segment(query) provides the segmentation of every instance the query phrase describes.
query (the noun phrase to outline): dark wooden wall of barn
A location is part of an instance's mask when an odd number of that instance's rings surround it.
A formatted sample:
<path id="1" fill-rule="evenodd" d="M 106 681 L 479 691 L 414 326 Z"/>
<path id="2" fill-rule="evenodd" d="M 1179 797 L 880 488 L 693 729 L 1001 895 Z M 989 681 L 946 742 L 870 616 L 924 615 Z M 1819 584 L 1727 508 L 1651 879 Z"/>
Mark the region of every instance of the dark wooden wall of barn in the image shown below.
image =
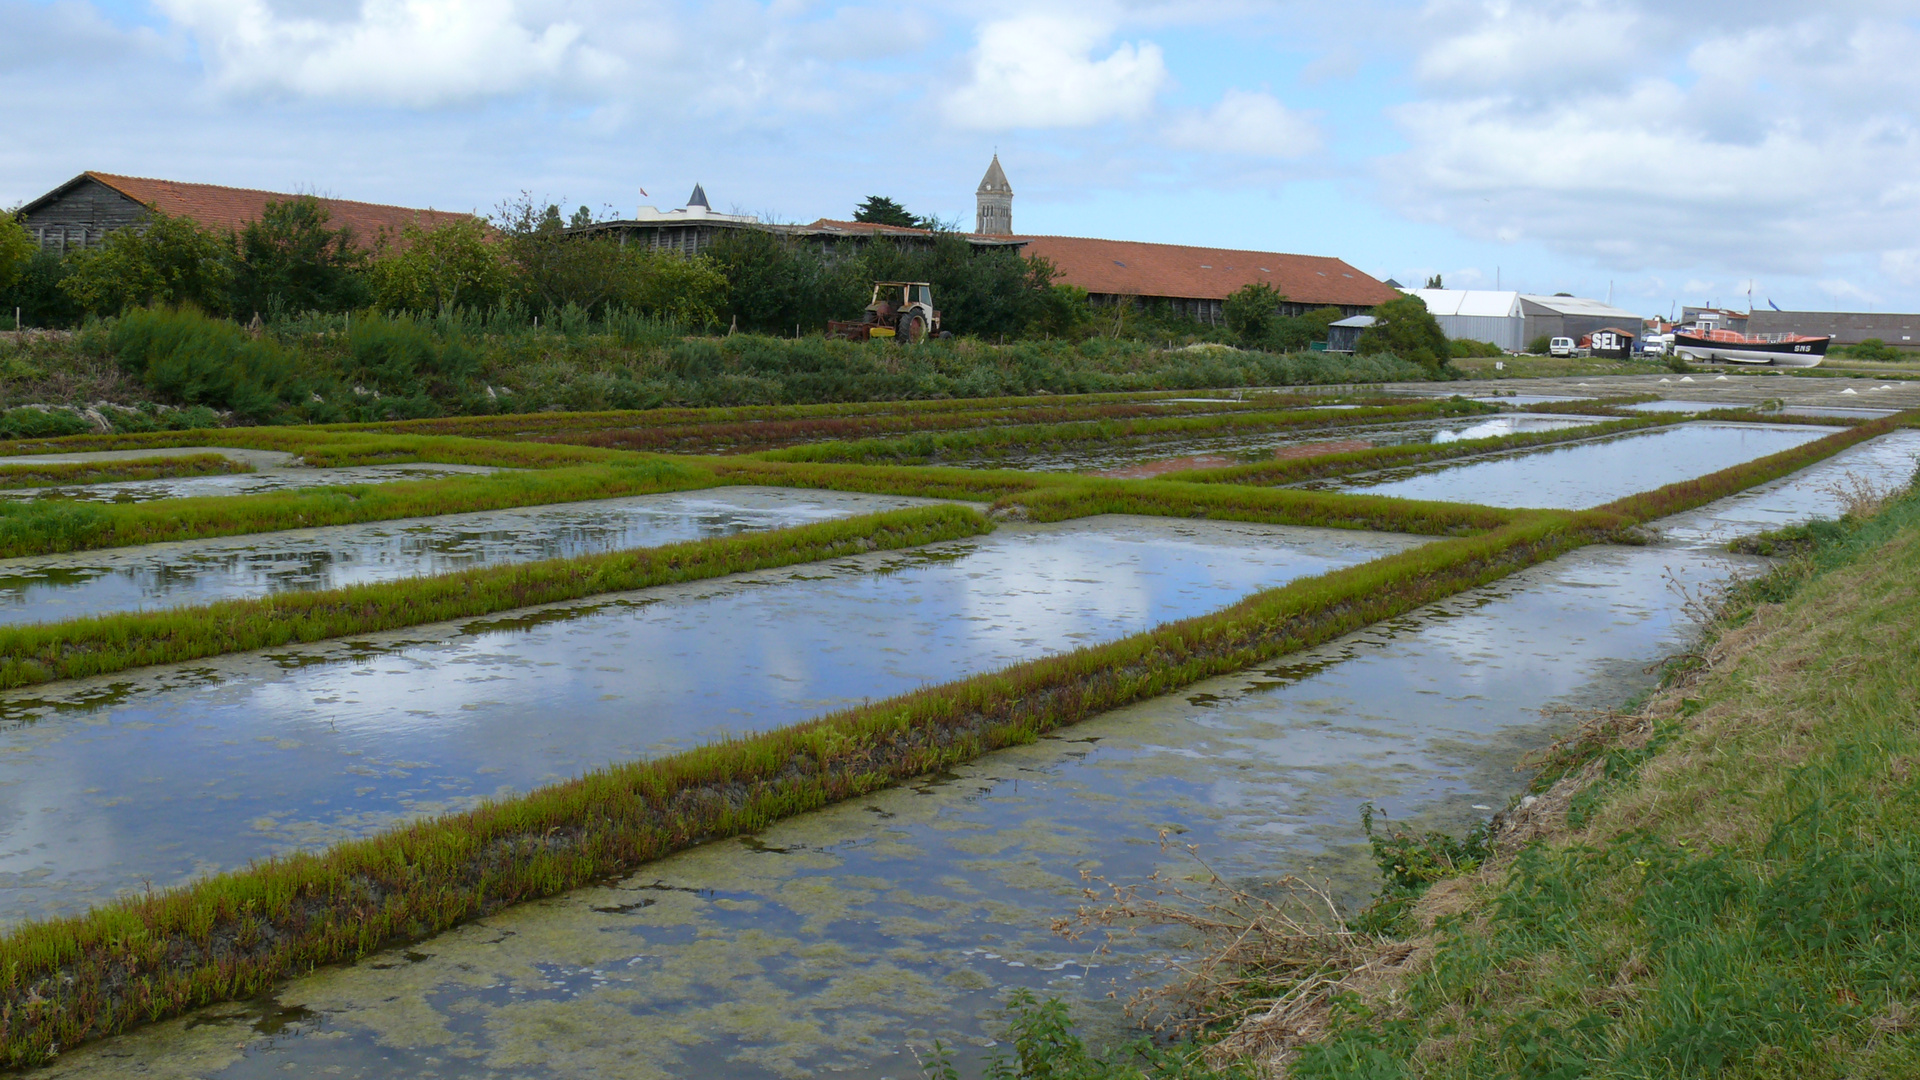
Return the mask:
<path id="1" fill-rule="evenodd" d="M 97 181 L 86 180 L 49 202 L 22 215 L 21 222 L 42 248 L 63 251 L 96 245 L 110 232 L 121 228 L 143 224 L 149 216 L 146 208 Z"/>

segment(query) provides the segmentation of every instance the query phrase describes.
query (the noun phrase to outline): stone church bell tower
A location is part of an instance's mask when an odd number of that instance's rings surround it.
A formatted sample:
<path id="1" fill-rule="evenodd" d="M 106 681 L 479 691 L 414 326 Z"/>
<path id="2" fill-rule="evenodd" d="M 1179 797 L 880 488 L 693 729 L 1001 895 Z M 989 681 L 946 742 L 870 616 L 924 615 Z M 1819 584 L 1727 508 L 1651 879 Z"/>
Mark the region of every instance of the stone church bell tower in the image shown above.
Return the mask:
<path id="1" fill-rule="evenodd" d="M 1011 206 L 1014 194 L 999 161 L 996 153 L 976 192 L 977 202 L 976 232 L 983 235 L 1008 236 L 1013 234 L 1011 222 Z"/>

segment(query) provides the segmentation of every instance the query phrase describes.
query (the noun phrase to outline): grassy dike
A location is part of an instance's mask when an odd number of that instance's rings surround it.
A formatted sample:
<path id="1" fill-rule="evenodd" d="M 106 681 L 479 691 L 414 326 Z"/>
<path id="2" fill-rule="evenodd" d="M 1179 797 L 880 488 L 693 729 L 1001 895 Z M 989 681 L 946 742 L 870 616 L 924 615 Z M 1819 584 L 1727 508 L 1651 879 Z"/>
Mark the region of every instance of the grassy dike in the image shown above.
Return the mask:
<path id="1" fill-rule="evenodd" d="M 755 454 L 764 461 L 917 464 L 957 455 L 994 456 L 1017 451 L 1091 443 L 1103 444 L 1167 436 L 1203 437 L 1267 431 L 1308 431 L 1436 417 L 1493 414 L 1497 408 L 1468 401 L 1442 400 L 1437 402 L 1368 406 L 1345 410 L 1289 409 L 1273 411 L 984 427 L 944 433 L 922 432 L 902 438 L 818 442 Z"/>
<path id="2" fill-rule="evenodd" d="M 1552 431 L 1527 432 L 1442 443 L 1401 444 L 1297 458 L 1272 460 L 1233 466 L 1188 470 L 1165 474 L 1165 478 L 1192 483 L 1231 484 L 1284 484 L 1484 455 L 1503 451 L 1585 441 L 1685 422 L 1685 415 L 1675 414 L 1659 416 L 1627 417 Z"/>
<path id="3" fill-rule="evenodd" d="M 204 453 L 126 460 L 75 461 L 34 464 L 0 464 L 0 488 L 45 487 L 220 475 L 250 472 L 253 466 L 216 453 Z"/>
<path id="4" fill-rule="evenodd" d="M 0 628 L 0 690 L 127 669 L 464 618 L 612 593 L 834 558 L 863 551 L 900 549 L 990 532 L 991 523 L 975 509 L 948 505 L 901 510 L 760 533 L 514 565 L 478 568 L 450 574 L 166 610 L 94 616 L 57 623 Z"/>
<path id="5" fill-rule="evenodd" d="M 1437 883 L 1394 927 L 1413 957 L 1395 977 L 1349 995 L 1330 1013 L 1331 1030 L 1301 1050 L 1289 1073 L 1298 1079 L 1552 1077 L 1904 1078 L 1920 1075 L 1920 852 L 1920 724 L 1920 492 L 1910 491 L 1869 519 L 1809 530 L 1813 550 L 1734 590 L 1701 646 L 1639 710 L 1600 718 L 1554 749 L 1535 785 L 1539 798 L 1493 832 L 1493 858 L 1470 875 Z"/>

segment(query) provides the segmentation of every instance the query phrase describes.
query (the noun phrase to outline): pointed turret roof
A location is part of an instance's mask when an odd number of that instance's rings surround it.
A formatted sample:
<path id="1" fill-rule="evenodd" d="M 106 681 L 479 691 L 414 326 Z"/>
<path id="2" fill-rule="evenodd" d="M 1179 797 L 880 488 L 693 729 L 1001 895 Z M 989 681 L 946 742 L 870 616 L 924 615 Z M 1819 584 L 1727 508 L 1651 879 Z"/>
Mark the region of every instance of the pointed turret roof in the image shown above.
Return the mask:
<path id="1" fill-rule="evenodd" d="M 686 205 L 691 206 L 699 206 L 711 209 L 709 202 L 701 184 L 697 183 Z"/>
<path id="2" fill-rule="evenodd" d="M 999 161 L 996 153 L 977 190 L 977 194 L 1012 194 L 1012 189 Z"/>

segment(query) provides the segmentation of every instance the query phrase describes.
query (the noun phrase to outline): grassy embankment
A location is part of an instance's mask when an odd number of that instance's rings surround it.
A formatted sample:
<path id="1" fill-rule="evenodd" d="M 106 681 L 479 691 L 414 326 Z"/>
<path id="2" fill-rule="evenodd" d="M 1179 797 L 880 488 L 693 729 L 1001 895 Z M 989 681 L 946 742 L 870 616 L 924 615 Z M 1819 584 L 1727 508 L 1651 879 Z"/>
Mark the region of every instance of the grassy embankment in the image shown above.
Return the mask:
<path id="1" fill-rule="evenodd" d="M 1664 362 L 1631 360 L 1624 361 L 1593 357 L 1554 358 L 1545 356 L 1525 355 L 1519 356 L 1453 358 L 1448 365 L 1468 378 L 1479 380 L 1660 374 L 1669 371 Z M 1494 368 L 1495 362 L 1502 364 L 1501 371 Z"/>
<path id="2" fill-rule="evenodd" d="M 197 454 L 122 460 L 77 461 L 32 464 L 0 464 L 0 489 L 63 486 L 233 474 L 252 471 L 252 466 L 216 453 Z"/>
<path id="3" fill-rule="evenodd" d="M 1568 1077 L 1891 1078 L 1920 1075 L 1920 859 L 1912 838 L 1920 828 L 1920 670 L 1910 660 L 1920 653 L 1920 494 L 1910 492 L 1872 516 L 1799 532 L 1804 553 L 1734 591 L 1697 654 L 1676 662 L 1665 685 L 1642 708 L 1597 719 L 1551 752 L 1534 787 L 1540 798 L 1493 834 L 1490 859 L 1469 875 L 1444 881 L 1414 903 L 1393 928 L 1416 951 L 1399 975 L 1346 998 L 1331 1014 L 1332 1029 L 1291 1064 L 1293 1077 L 1390 1078 Z"/>
<path id="4" fill-rule="evenodd" d="M 1285 391 L 1236 391 L 1154 392 L 837 402 L 807 405 L 764 405 L 698 408 L 676 407 L 588 412 L 519 413 L 368 423 L 346 423 L 321 426 L 328 431 L 457 435 L 491 437 L 577 436 L 603 431 L 652 429 L 702 425 L 803 423 L 809 421 L 934 418 L 952 414 L 1033 412 L 1042 416 L 1048 412 L 1117 407 L 1150 407 L 1167 415 L 1256 410 L 1348 399 L 1350 395 L 1319 396 Z M 1175 398 L 1217 394 L 1213 401 L 1182 401 Z"/>
<path id="5" fill-rule="evenodd" d="M 1496 412 L 1495 407 L 1451 399 L 1439 401 L 1330 410 L 1303 409 L 1211 415 L 1014 426 L 993 426 L 940 434 L 925 432 L 902 438 L 819 442 L 756 454 L 762 460 L 825 463 L 925 463 L 953 457 L 991 457 L 1032 450 L 1172 437 L 1214 437 L 1265 431 L 1306 431 L 1407 421 L 1432 417 L 1477 415 Z"/>
<path id="6" fill-rule="evenodd" d="M 724 741 L 663 759 L 608 767 L 580 779 L 309 855 L 269 860 L 178 889 L 124 899 L 77 918 L 29 924 L 0 939 L 0 1016 L 7 1062 L 42 1062 L 59 1048 L 214 1001 L 249 996 L 282 977 L 446 928 L 504 905 L 595 882 L 682 847 L 742 831 L 1033 738 L 1055 727 L 1315 644 L 1513 572 L 1637 523 L 1627 511 L 1583 513 L 1525 512 L 1488 533 L 1450 539 L 1253 595 L 1233 607 L 1110 643 L 935 687 L 767 734 Z M 1684 493 L 1646 498 L 1630 507 L 1683 505 L 1732 493 L 1762 477 L 1841 449 L 1859 428 L 1697 481 Z"/>
<path id="7" fill-rule="evenodd" d="M 1242 465 L 1190 470 L 1167 474 L 1166 479 L 1209 484 L 1283 484 L 1490 454 L 1497 452 L 1584 441 L 1683 422 L 1685 417 L 1649 416 L 1622 418 L 1551 431 L 1522 432 L 1510 435 L 1436 443 L 1403 444 L 1295 458 L 1250 463 Z"/>

